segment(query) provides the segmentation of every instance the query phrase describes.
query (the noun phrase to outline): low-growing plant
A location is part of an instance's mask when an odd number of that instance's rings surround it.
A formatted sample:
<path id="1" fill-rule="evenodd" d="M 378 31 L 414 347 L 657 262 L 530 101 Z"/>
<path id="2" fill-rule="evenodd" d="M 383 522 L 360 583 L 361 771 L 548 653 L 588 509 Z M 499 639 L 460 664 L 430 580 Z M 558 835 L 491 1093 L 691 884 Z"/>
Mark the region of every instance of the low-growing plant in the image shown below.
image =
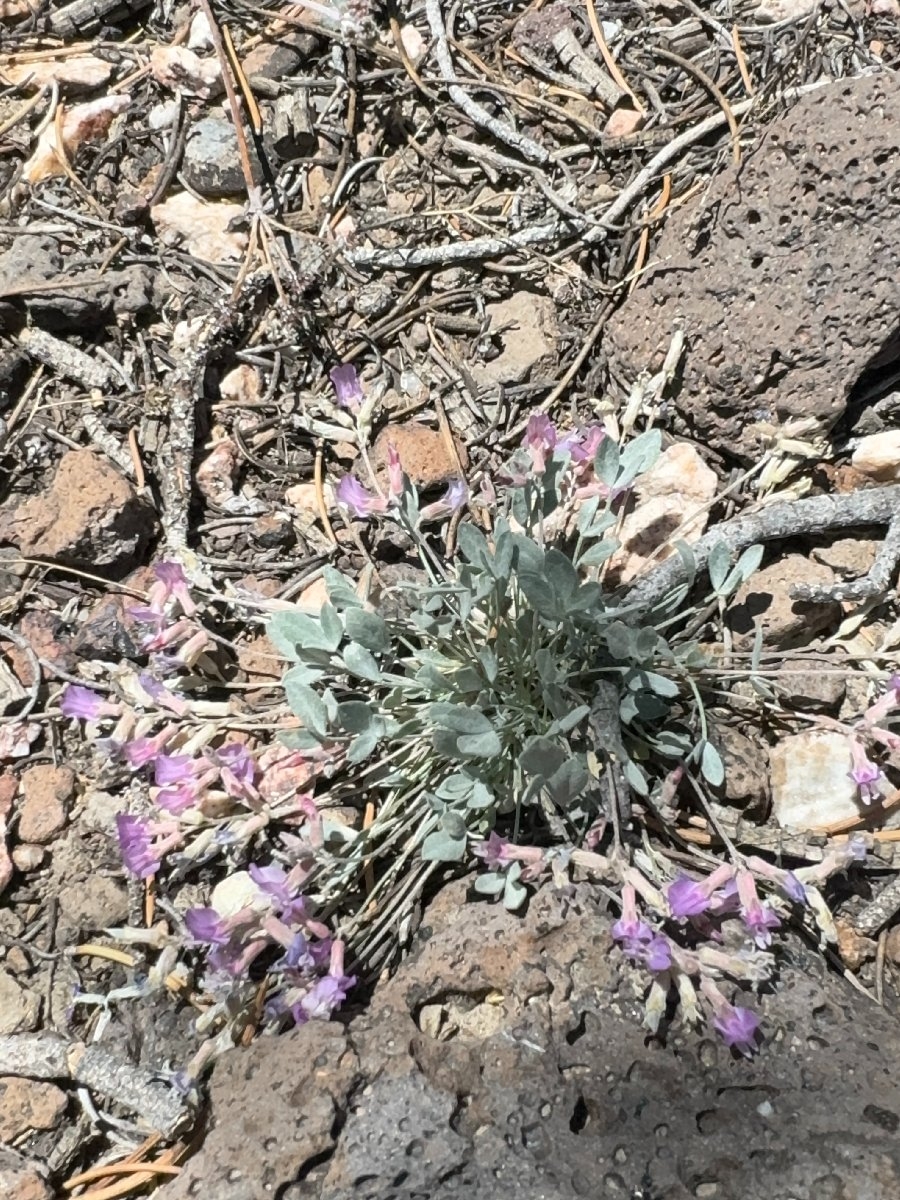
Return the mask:
<path id="1" fill-rule="evenodd" d="M 726 998 L 724 982 L 755 988 L 774 973 L 773 933 L 792 910 L 804 910 L 828 941 L 837 936 L 820 886 L 868 850 L 862 835 L 830 850 L 821 863 L 791 872 L 725 844 L 727 861 L 699 856 L 696 876 L 675 871 L 665 848 L 682 779 L 701 797 L 724 782 L 724 766 L 708 730 L 702 682 L 705 659 L 688 635 L 697 612 L 684 602 L 692 581 L 650 608 L 632 604 L 609 583 L 618 565 L 616 531 L 637 481 L 659 454 L 660 437 L 651 430 L 622 447 L 595 425 L 561 436 L 545 416 L 536 415 L 502 474 L 470 503 L 474 519 L 460 519 L 467 492 L 461 480 L 424 508 L 390 449 L 385 490 L 346 477 L 336 488 L 337 501 L 354 517 L 394 522 L 419 564 L 416 581 L 362 595 L 356 582 L 326 567 L 327 601 L 316 615 L 284 607 L 267 622 L 271 640 L 289 663 L 282 686 L 296 723 L 264 748 L 232 737 L 213 706 L 184 693 L 187 679 L 195 689 L 215 645 L 204 625 L 204 610 L 177 563 L 159 563 L 146 605 L 132 612 L 146 627 L 147 670 L 120 677 L 117 697 L 70 685 L 59 706 L 125 771 L 153 773 L 148 800 L 116 818 L 123 863 L 139 879 L 159 878 L 169 931 L 124 929 L 113 935 L 158 955 L 142 978 L 106 998 L 81 995 L 77 1003 L 102 1002 L 190 986 L 201 999 L 197 1029 L 206 1039 L 186 1074 L 192 1078 L 251 1021 L 264 1030 L 331 1015 L 356 982 L 397 958 L 431 875 L 478 866 L 474 889 L 516 911 L 539 879 L 566 890 L 577 873 L 600 881 L 621 912 L 610 933 L 626 958 L 650 976 L 644 1022 L 654 1031 L 674 1000 L 686 1021 L 709 1020 L 730 1046 L 750 1054 L 758 1037 L 756 1015 Z M 871 742 L 895 748 L 898 739 L 882 723 L 900 702 L 900 677 L 846 734 L 863 800 L 879 794 L 881 770 L 864 752 Z M 733 561 L 723 545 L 708 560 L 713 605 L 731 595 L 761 561 L 758 546 Z M 181 911 L 165 895 L 165 883 L 190 873 L 215 881 L 209 905 Z M 368 410 L 356 374 L 343 367 L 333 378 L 339 404 L 357 416 L 361 446 Z M 455 552 L 441 553 L 428 528 L 452 515 Z"/>

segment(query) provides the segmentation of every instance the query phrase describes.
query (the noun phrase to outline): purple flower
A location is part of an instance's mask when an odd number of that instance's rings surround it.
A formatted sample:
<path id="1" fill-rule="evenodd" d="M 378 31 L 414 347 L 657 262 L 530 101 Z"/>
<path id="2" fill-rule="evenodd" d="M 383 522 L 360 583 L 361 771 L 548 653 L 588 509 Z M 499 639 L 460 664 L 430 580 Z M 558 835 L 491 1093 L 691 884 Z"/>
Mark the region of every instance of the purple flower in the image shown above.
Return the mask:
<path id="1" fill-rule="evenodd" d="M 741 918 L 759 948 L 764 949 L 771 944 L 771 929 L 780 927 L 781 922 L 776 913 L 759 900 L 752 874 L 746 870 L 739 870 L 736 876 L 737 889 L 741 907 Z"/>
<path id="2" fill-rule="evenodd" d="M 473 851 L 476 857 L 480 858 L 490 870 L 497 871 L 505 869 L 514 859 L 510 842 L 492 831 L 486 840 L 475 846 Z"/>
<path id="3" fill-rule="evenodd" d="M 648 969 L 652 971 L 662 971 L 669 970 L 672 966 L 672 959 L 671 948 L 668 940 L 664 935 L 655 934 L 643 950 L 643 959 Z"/>
<path id="4" fill-rule="evenodd" d="M 712 1022 L 713 1026 L 722 1037 L 726 1045 L 733 1048 L 748 1057 L 752 1055 L 755 1049 L 760 1023 L 755 1013 L 748 1009 L 726 1003 L 719 1006 Z"/>
<path id="5" fill-rule="evenodd" d="M 213 753 L 213 760 L 221 767 L 222 781 L 230 795 L 242 795 L 249 788 L 253 786 L 256 772 L 255 762 L 243 744 L 236 742 L 228 742 Z"/>
<path id="6" fill-rule="evenodd" d="M 338 503 L 352 511 L 354 515 L 361 518 L 372 514 L 387 511 L 387 499 L 382 496 L 376 496 L 369 492 L 353 476 L 345 475 L 341 480 L 335 490 L 335 497 Z"/>
<path id="7" fill-rule="evenodd" d="M 226 923 L 212 907 L 188 909 L 184 917 L 186 927 L 196 942 L 213 945 L 224 945 L 228 943 L 231 935 Z"/>
<path id="8" fill-rule="evenodd" d="M 601 443 L 605 436 L 605 430 L 598 424 L 593 424 L 587 427 L 574 430 L 567 435 L 559 442 L 559 446 L 568 451 L 573 462 L 580 464 L 586 462 L 592 462 Z"/>
<path id="9" fill-rule="evenodd" d="M 188 581 L 180 564 L 170 561 L 161 561 L 153 568 L 158 582 L 150 588 L 150 607 L 161 612 L 162 605 L 170 599 L 176 599 L 187 616 L 193 614 L 198 608 L 190 595 Z"/>
<path id="10" fill-rule="evenodd" d="M 152 737 L 140 737 L 125 743 L 122 749 L 123 756 L 132 768 L 136 769 L 154 761 L 162 751 L 164 746 L 170 739 L 175 731 L 174 726 L 168 726 Z"/>
<path id="11" fill-rule="evenodd" d="M 283 905 L 288 905 L 296 894 L 295 889 L 289 888 L 287 884 L 287 873 L 275 863 L 265 867 L 261 867 L 251 862 L 248 867 L 248 872 L 259 889 Z"/>
<path id="12" fill-rule="evenodd" d="M 198 791 L 195 780 L 159 789 L 153 798 L 156 805 L 174 815 L 178 815 L 197 804 L 198 796 Z"/>
<path id="13" fill-rule="evenodd" d="M 118 716 L 121 711 L 120 706 L 107 701 L 98 693 L 89 688 L 78 685 L 68 685 L 60 700 L 60 709 L 63 715 L 68 718 L 79 718 L 87 720 L 94 720 L 101 716 Z"/>
<path id="14" fill-rule="evenodd" d="M 426 522 L 447 517 L 458 511 L 466 501 L 468 496 L 468 488 L 464 480 L 454 480 L 449 485 L 444 495 L 436 501 L 422 508 L 419 515 L 420 522 Z"/>
<path id="15" fill-rule="evenodd" d="M 807 896 L 806 891 L 803 885 L 796 875 L 792 871 L 786 870 L 780 881 L 780 885 L 783 892 L 793 901 L 798 904 L 803 905 L 807 904 Z"/>
<path id="16" fill-rule="evenodd" d="M 138 681 L 143 690 L 160 706 L 180 716 L 185 714 L 189 709 L 188 703 L 173 693 L 148 672 L 143 672 L 138 676 Z"/>
<path id="17" fill-rule="evenodd" d="M 153 853 L 152 838 L 148 822 L 136 816 L 122 813 L 115 815 L 120 851 L 124 864 L 128 870 L 139 878 L 148 878 L 157 873 L 161 864 L 160 858 Z"/>
<path id="18" fill-rule="evenodd" d="M 858 786 L 862 803 L 869 804 L 878 800 L 882 794 L 882 788 L 878 786 L 883 778 L 883 773 L 878 765 L 868 758 L 864 748 L 856 738 L 852 738 L 850 744 L 852 767 L 849 776 Z"/>
<path id="19" fill-rule="evenodd" d="M 316 959 L 312 951 L 310 942 L 302 932 L 297 932 L 282 957 L 275 965 L 276 969 L 305 972 L 313 970 L 317 965 Z"/>
<path id="20" fill-rule="evenodd" d="M 667 888 L 667 898 L 672 916 L 679 920 L 704 913 L 710 904 L 710 898 L 702 883 L 696 881 L 686 876 L 680 876 Z"/>
<path id="21" fill-rule="evenodd" d="M 337 402 L 342 407 L 356 414 L 360 409 L 364 398 L 358 374 L 353 364 L 345 363 L 333 367 L 329 373 L 329 378 L 335 390 Z"/>
<path id="22" fill-rule="evenodd" d="M 158 786 L 164 787 L 172 784 L 185 782 L 194 776 L 196 769 L 196 760 L 190 755 L 168 755 L 160 752 L 155 759 L 155 781 Z"/>
<path id="23" fill-rule="evenodd" d="M 319 979 L 299 1002 L 291 1010 L 298 1024 L 310 1019 L 327 1019 L 344 1001 L 350 988 L 356 982 L 355 977 L 343 975 L 336 976 L 329 974 Z"/>
<path id="24" fill-rule="evenodd" d="M 539 412 L 533 414 L 529 419 L 523 439 L 522 445 L 529 450 L 531 456 L 533 470 L 539 473 L 544 471 L 548 453 L 552 453 L 557 443 L 557 433 L 554 425 L 545 413 Z"/>

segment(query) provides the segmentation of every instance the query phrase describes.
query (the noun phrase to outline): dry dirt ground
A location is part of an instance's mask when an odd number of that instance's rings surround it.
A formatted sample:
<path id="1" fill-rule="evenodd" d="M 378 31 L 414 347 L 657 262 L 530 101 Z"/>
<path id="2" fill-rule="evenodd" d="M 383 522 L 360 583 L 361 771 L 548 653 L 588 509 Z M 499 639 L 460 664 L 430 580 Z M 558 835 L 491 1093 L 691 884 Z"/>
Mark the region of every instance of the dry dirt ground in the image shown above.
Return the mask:
<path id="1" fill-rule="evenodd" d="M 778 983 L 760 1003 L 768 1035 L 752 1062 L 677 1024 L 663 1042 L 641 1030 L 643 983 L 613 950 L 602 889 L 539 890 L 522 917 L 466 897 L 466 881 L 450 880 L 418 914 L 408 957 L 331 1022 L 316 1022 L 225 1054 L 187 1121 L 171 1130 L 152 1107 L 197 1050 L 196 1011 L 177 989 L 128 999 L 156 958 L 106 931 L 166 923 L 167 905 L 204 904 L 214 874 L 139 885 L 122 871 L 114 816 L 146 798 L 146 781 L 103 761 L 58 709 L 65 683 L 127 688 L 147 659 L 131 606 L 147 597 L 154 562 L 178 557 L 203 581 L 214 650 L 197 685 L 213 724 L 262 747 L 283 715 L 279 665 L 248 599 L 321 603 L 321 568 L 333 563 L 355 578 L 404 571 L 406 546 L 379 526 L 347 519 L 332 490 L 360 455 L 327 377 L 337 363 L 354 363 L 375 403 L 370 453 L 377 472 L 395 442 L 406 473 L 430 500 L 459 476 L 479 496 L 539 410 L 562 424 L 598 419 L 623 434 L 652 422 L 664 431 L 670 470 L 642 497 L 653 519 L 630 530 L 623 580 L 698 506 L 709 526 L 754 507 L 760 494 L 844 496 L 900 480 L 896 384 L 900 354 L 899 7 L 895 0 L 694 4 L 692 0 L 313 4 L 45 4 L 0 0 L 0 697 L 0 1194 L 18 1199 L 146 1194 L 223 1200 L 388 1197 L 884 1200 L 900 1195 L 897 985 L 894 792 L 868 813 L 851 803 L 773 843 L 772 794 L 796 776 L 808 716 L 826 723 L 863 709 L 866 686 L 892 668 L 898 617 L 892 585 L 860 603 L 795 603 L 789 587 L 865 576 L 879 549 L 886 519 L 780 541 L 710 635 L 734 667 L 763 630 L 762 664 L 777 703 L 718 729 L 727 771 L 719 816 L 744 848 L 820 861 L 832 834 L 863 826 L 878 836 L 867 864 L 841 884 L 837 946 L 824 957 L 797 932 L 784 934 Z M 713 847 L 718 828 L 690 812 L 680 846 Z M 113 1005 L 73 1002 L 125 989 Z M 458 518 L 440 532 L 452 553 Z"/>

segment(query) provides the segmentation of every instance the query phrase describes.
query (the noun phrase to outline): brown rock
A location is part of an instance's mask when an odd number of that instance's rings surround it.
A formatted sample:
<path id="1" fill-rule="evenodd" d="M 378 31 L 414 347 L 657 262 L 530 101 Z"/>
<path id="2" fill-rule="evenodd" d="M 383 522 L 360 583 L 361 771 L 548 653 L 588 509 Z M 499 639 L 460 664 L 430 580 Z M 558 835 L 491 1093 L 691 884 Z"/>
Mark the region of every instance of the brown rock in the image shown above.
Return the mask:
<path id="1" fill-rule="evenodd" d="M 168 1200 L 187 1200 L 200 1190 L 219 1200 L 255 1200 L 275 1193 L 282 1180 L 296 1178 L 303 1167 L 331 1148 L 333 1126 L 355 1080 L 357 1061 L 341 1025 L 312 1022 L 278 1038 L 263 1039 L 248 1050 L 231 1051 L 216 1064 L 210 1087 L 210 1100 L 217 1113 L 215 1124 L 206 1137 L 202 1155 L 188 1162 L 179 1177 L 167 1186 Z M 280 1070 L 287 1055 L 294 1065 L 289 1073 Z"/>
<path id="2" fill-rule="evenodd" d="M 0 1147 L 0 1194 L 7 1200 L 52 1200 L 53 1193 L 44 1179 L 41 1166 L 8 1147 Z"/>
<path id="3" fill-rule="evenodd" d="M 768 748 L 763 744 L 761 736 L 751 737 L 733 726 L 716 722 L 714 729 L 714 742 L 722 758 L 725 769 L 725 789 L 728 802 L 743 809 L 751 808 L 760 809 L 765 806 L 768 796 Z"/>
<path id="4" fill-rule="evenodd" d="M 864 962 L 874 959 L 877 949 L 877 942 L 871 938 L 860 935 L 849 922 L 836 917 L 835 926 L 838 937 L 838 950 L 846 966 L 852 971 L 857 971 Z"/>
<path id="5" fill-rule="evenodd" d="M 836 603 L 815 603 L 792 599 L 790 589 L 796 584 L 827 586 L 834 582 L 834 573 L 822 564 L 815 563 L 798 554 L 789 554 L 759 571 L 741 586 L 728 609 L 727 616 L 737 648 L 745 649 L 752 645 L 757 625 L 762 625 L 765 645 L 770 648 L 784 648 L 806 644 L 819 632 L 840 616 L 840 606 Z"/>
<path id="6" fill-rule="evenodd" d="M 61 459 L 50 487 L 0 516 L 0 539 L 11 542 L 24 554 L 52 558 L 68 564 L 91 567 L 125 567 L 146 544 L 155 530 L 155 516 L 148 503 L 137 496 L 132 486 L 102 457 L 87 449 L 67 452 Z"/>
<path id="7" fill-rule="evenodd" d="M 468 456 L 464 447 L 454 440 L 456 456 L 452 452 L 443 433 L 413 421 L 389 425 L 381 430 L 371 450 L 372 467 L 380 477 L 386 477 L 389 442 L 395 445 L 404 471 L 416 487 L 426 489 L 444 484 L 460 476 L 460 466 L 464 472 L 468 465 Z"/>
<path id="8" fill-rule="evenodd" d="M 896 925 L 888 931 L 885 941 L 885 954 L 889 961 L 895 964 L 900 964 L 900 925 Z"/>
<path id="9" fill-rule="evenodd" d="M 676 326 L 684 329 L 687 347 L 675 406 L 687 429 L 701 444 L 753 463 L 773 440 L 789 432 L 801 437 L 828 432 L 843 412 L 851 390 L 866 370 L 891 361 L 896 352 L 884 332 L 895 327 L 900 295 L 900 211 L 895 202 L 900 176 L 895 130 L 900 122 L 900 94 L 888 72 L 838 80 L 797 100 L 784 117 L 770 122 L 759 147 L 714 177 L 698 202 L 673 215 L 653 253 L 653 263 L 635 290 L 608 323 L 604 338 L 616 391 L 625 392 L 642 371 L 658 371 Z"/>
<path id="10" fill-rule="evenodd" d="M 21 986 L 5 971 L 0 970 L 0 1035 L 4 1035 L 31 1031 L 37 1027 L 40 1014 L 40 998 L 33 992 Z"/>
<path id="11" fill-rule="evenodd" d="M 61 1089 L 49 1083 L 15 1076 L 0 1076 L 0 1141 L 8 1142 L 30 1131 L 49 1130 L 56 1127 L 67 1105 L 67 1096 Z"/>
<path id="12" fill-rule="evenodd" d="M 842 669 L 839 661 L 832 654 L 830 662 L 824 661 L 824 653 L 818 662 L 811 662 L 803 655 L 788 655 L 781 661 L 776 682 L 780 696 L 791 705 L 804 710 L 835 713 L 840 707 L 846 692 L 846 666 Z"/>
<path id="13" fill-rule="evenodd" d="M 521 383 L 545 366 L 549 369 L 554 364 L 559 334 L 556 318 L 556 306 L 549 297 L 522 290 L 502 302 L 486 305 L 486 312 L 490 319 L 490 332 L 501 348 L 498 356 L 487 362 L 471 365 L 470 370 L 477 383 L 483 388 L 492 388 L 504 383 Z"/>
<path id="14" fill-rule="evenodd" d="M 42 764 L 30 768 L 22 774 L 22 798 L 19 808 L 18 834 L 24 842 L 47 843 L 65 826 L 68 809 L 75 787 L 75 774 L 71 768 L 55 766 L 51 764 Z"/>

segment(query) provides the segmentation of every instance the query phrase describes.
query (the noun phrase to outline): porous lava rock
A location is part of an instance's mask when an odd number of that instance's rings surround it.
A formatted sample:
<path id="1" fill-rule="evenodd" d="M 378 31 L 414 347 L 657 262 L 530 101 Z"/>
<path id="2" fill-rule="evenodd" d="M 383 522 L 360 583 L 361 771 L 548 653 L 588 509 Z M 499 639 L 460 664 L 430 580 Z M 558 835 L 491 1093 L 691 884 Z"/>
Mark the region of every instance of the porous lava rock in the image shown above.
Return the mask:
<path id="1" fill-rule="evenodd" d="M 623 390 L 643 371 L 659 369 L 675 328 L 683 329 L 686 345 L 675 408 L 684 431 L 721 453 L 752 462 L 779 437 L 825 433 L 842 414 L 855 383 L 900 358 L 900 161 L 896 151 L 900 112 L 900 94 L 893 75 L 886 72 L 828 84 L 798 99 L 784 117 L 770 123 L 759 146 L 738 163 L 723 170 L 702 190 L 700 204 L 679 209 L 671 216 L 641 283 L 608 324 L 605 341 L 611 379 Z"/>
<path id="2" fill-rule="evenodd" d="M 225 1055 L 213 1071 L 209 1133 L 204 1147 L 166 1191 L 167 1200 L 184 1200 L 202 1193 L 220 1200 L 433 1200 L 577 1200 L 582 1197 L 743 1200 L 820 1200 L 825 1196 L 875 1200 L 900 1195 L 900 1084 L 893 1066 L 900 1048 L 897 1022 L 829 972 L 820 954 L 790 934 L 778 987 L 759 1004 L 767 1038 L 753 1061 L 737 1057 L 706 1031 L 670 1030 L 666 1045 L 648 1036 L 640 1021 L 646 978 L 632 973 L 613 946 L 601 895 L 585 886 L 566 896 L 543 887 L 522 917 L 467 897 L 467 880 L 446 887 L 424 913 L 415 950 L 392 979 L 379 984 L 367 1009 L 342 1026 L 315 1024 Z"/>

